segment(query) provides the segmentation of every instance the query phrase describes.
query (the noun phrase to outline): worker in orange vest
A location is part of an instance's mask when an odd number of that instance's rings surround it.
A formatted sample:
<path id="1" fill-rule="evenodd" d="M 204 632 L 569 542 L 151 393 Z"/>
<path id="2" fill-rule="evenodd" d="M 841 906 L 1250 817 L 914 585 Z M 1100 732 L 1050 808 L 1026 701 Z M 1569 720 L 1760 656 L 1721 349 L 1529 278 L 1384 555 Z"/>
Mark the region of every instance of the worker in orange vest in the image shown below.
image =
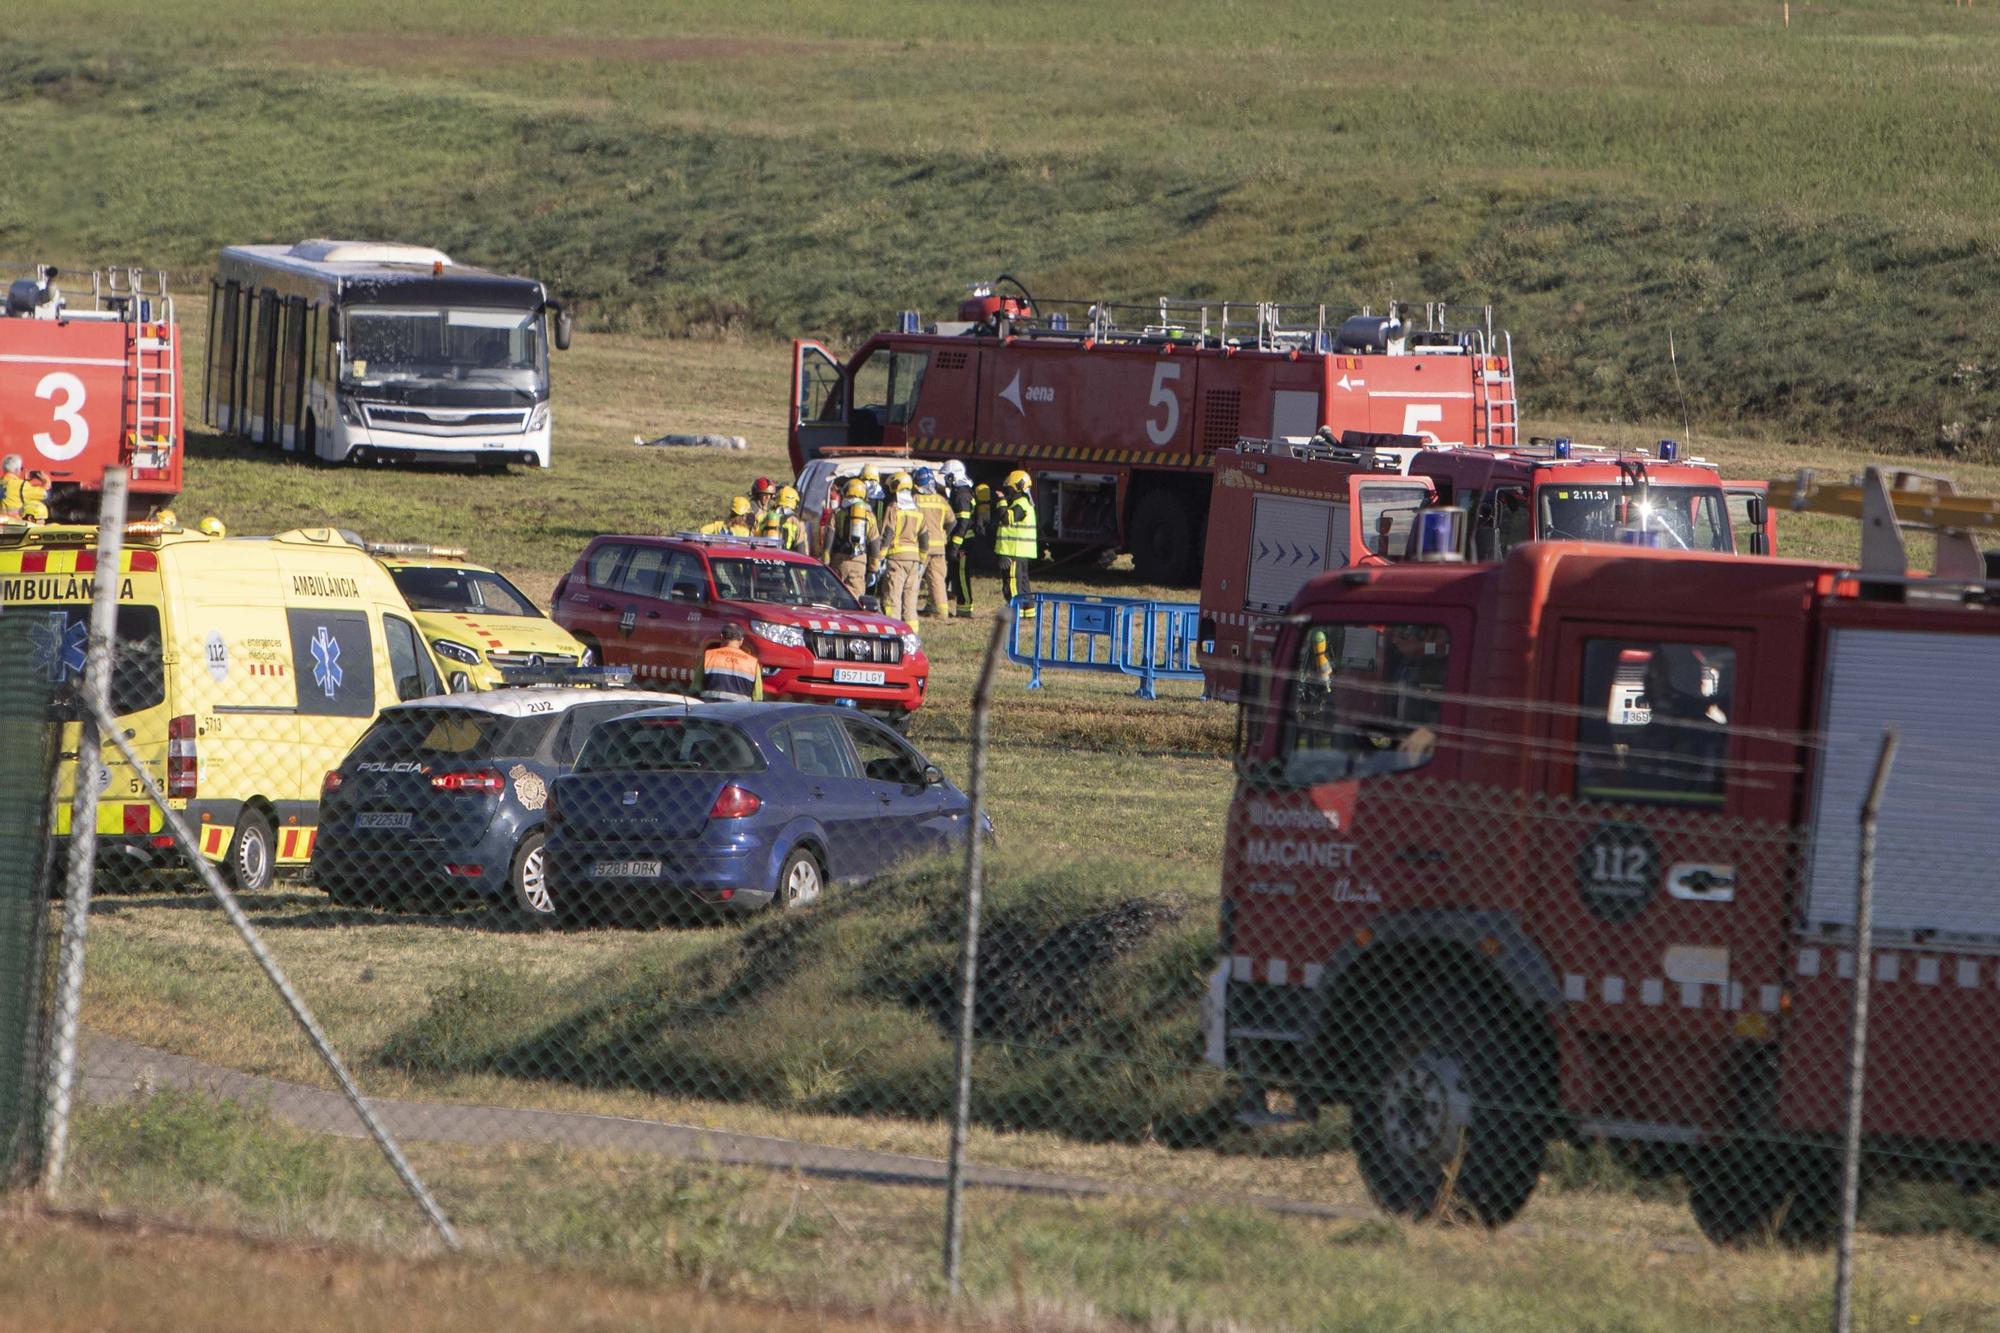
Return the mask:
<path id="1" fill-rule="evenodd" d="M 762 701 L 761 669 L 757 658 L 743 647 L 744 632 L 740 625 L 729 623 L 722 628 L 722 643 L 705 651 L 693 685 L 702 699 L 711 702 L 733 702 Z"/>

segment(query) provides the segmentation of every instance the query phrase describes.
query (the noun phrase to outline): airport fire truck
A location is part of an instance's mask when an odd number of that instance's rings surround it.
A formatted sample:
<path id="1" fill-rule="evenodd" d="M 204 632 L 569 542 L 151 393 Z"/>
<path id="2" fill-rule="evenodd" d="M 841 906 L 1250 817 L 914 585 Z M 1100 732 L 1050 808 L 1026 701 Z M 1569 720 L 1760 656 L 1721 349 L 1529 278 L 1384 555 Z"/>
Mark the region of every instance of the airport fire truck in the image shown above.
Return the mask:
<path id="1" fill-rule="evenodd" d="M 50 512 L 58 518 L 92 515 L 107 466 L 128 465 L 135 495 L 157 503 L 178 494 L 183 483 L 179 345 L 172 298 L 166 293 L 164 275 L 126 268 L 92 272 L 65 289 L 54 266 L 38 266 L 31 275 L 10 279 L 0 320 L 0 443 L 8 454 L 20 453 L 25 469 L 48 477 Z"/>
<path id="2" fill-rule="evenodd" d="M 1303 588 L 1277 638 L 1277 671 L 1252 679 L 1241 709 L 1240 777 L 1225 842 L 1220 955 L 1203 1011 L 1208 1055 L 1242 1079 L 1247 1121 L 1348 1104 L 1359 1169 L 1379 1204 L 1413 1216 L 1458 1209 L 1498 1225 L 1528 1202 L 1552 1136 L 1606 1139 L 1636 1160 L 1686 1173 L 1695 1218 L 1714 1239 L 1822 1239 L 1833 1224 L 1856 966 L 1873 978 L 1864 1128 L 1872 1167 L 1927 1172 L 1967 1185 L 2000 1182 L 2000 804 L 1979 768 L 2000 746 L 2000 588 L 1966 534 L 2000 520 L 2000 503 L 1898 493 L 1872 472 L 1861 487 L 1773 486 L 1772 503 L 1865 517 L 1861 567 L 1593 544 L 1527 543 L 1496 564 L 1410 562 L 1326 573 Z M 1901 730 L 1874 857 L 1874 955 L 1856 960 L 1857 817 L 1888 723 Z M 1913 575 L 1898 527 L 1920 514 L 1941 531 L 1936 575 Z"/>
<path id="3" fill-rule="evenodd" d="M 1517 434 L 1510 337 L 1493 329 L 1490 307 L 1469 320 L 1441 303 L 1345 316 L 1324 306 L 1163 300 L 1148 306 L 1036 300 L 1005 276 L 1013 291 L 976 287 L 953 320 L 924 326 L 916 312 L 905 312 L 897 331 L 874 335 L 844 364 L 818 343 L 794 343 L 790 441 L 795 474 L 828 446 L 906 448 L 919 459 L 960 458 L 978 481 L 996 481 L 1017 467 L 1033 474 L 1044 542 L 1059 553 L 1130 550 L 1140 578 L 1157 583 L 1191 583 L 1200 560 L 1214 454 L 1244 435 L 1310 437 L 1320 428 L 1409 434 L 1443 445 L 1511 445 Z"/>
<path id="4" fill-rule="evenodd" d="M 1714 466 L 1698 458 L 1681 458 L 1676 441 L 1662 441 L 1657 454 L 1601 448 L 1564 439 L 1537 440 L 1516 448 L 1439 448 L 1413 436 L 1324 432 L 1310 440 L 1245 441 L 1216 455 L 1202 582 L 1201 660 L 1209 698 L 1234 700 L 1244 665 L 1268 655 L 1278 618 L 1310 577 L 1348 563 L 1402 560 L 1419 506 L 1435 503 L 1464 511 L 1465 555 L 1473 561 L 1496 561 L 1521 542 L 1537 539 L 1614 541 L 1635 532 L 1674 549 L 1765 554 L 1776 549 L 1762 482 L 1724 482 Z"/>

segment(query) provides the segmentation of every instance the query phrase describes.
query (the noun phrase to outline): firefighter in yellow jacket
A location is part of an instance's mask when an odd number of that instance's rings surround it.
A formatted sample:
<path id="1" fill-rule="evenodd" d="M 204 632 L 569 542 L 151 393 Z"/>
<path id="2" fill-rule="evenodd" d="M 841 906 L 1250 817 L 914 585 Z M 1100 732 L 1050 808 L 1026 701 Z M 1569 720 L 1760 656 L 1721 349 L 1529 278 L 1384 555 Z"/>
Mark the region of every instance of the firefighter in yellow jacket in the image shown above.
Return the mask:
<path id="1" fill-rule="evenodd" d="M 870 572 L 880 555 L 881 534 L 873 508 L 868 499 L 866 482 L 858 477 L 846 482 L 844 501 L 835 515 L 827 535 L 827 549 L 823 557 L 849 594 L 859 597 L 866 593 Z"/>
<path id="2" fill-rule="evenodd" d="M 744 631 L 738 624 L 730 623 L 722 628 L 723 643 L 705 650 L 693 687 L 703 700 L 711 702 L 735 702 L 762 701 L 761 669 L 757 658 L 743 647 Z"/>
<path id="3" fill-rule="evenodd" d="M 799 495 L 794 487 L 787 485 L 778 489 L 774 502 L 766 511 L 760 521 L 758 535 L 765 538 L 778 540 L 784 550 L 802 553 L 808 552 L 805 523 L 797 515 Z"/>
<path id="4" fill-rule="evenodd" d="M 1006 478 L 1002 500 L 998 507 L 994 551 L 1001 564 L 1003 595 L 1010 602 L 1031 594 L 1029 567 L 1039 555 L 1038 520 L 1032 490 L 1032 480 L 1025 471 L 1017 469 Z M 1034 609 L 1030 605 L 1021 614 L 1032 615 Z"/>
<path id="5" fill-rule="evenodd" d="M 725 535 L 747 537 L 756 535 L 756 525 L 752 515 L 752 507 L 748 497 L 738 495 L 731 500 L 729 516 L 703 525 L 699 530 L 701 535 Z"/>
<path id="6" fill-rule="evenodd" d="M 889 480 L 892 498 L 884 524 L 885 580 L 883 602 L 885 612 L 909 624 L 918 620 L 920 587 L 928 544 L 924 513 L 918 506 L 907 474 L 899 473 Z"/>
<path id="7" fill-rule="evenodd" d="M 922 568 L 922 584 L 930 606 L 923 614 L 937 619 L 952 614 L 947 584 L 947 546 L 954 519 L 951 502 L 941 491 L 936 473 L 929 467 L 921 467 L 915 473 L 916 503 L 922 518 L 925 547 Z"/>

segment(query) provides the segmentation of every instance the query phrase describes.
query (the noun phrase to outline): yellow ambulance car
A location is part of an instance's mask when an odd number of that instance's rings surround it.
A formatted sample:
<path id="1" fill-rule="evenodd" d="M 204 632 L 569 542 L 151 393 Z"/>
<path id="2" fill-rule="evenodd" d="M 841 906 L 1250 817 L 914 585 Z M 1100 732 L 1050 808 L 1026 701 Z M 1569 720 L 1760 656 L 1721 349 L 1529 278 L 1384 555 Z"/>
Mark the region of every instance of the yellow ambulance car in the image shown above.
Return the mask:
<path id="1" fill-rule="evenodd" d="M 145 765 L 196 831 L 203 857 L 221 863 L 237 888 L 265 888 L 280 870 L 308 863 L 324 778 L 386 704 L 443 693 L 444 684 L 409 608 L 386 572 L 365 550 L 334 529 L 295 530 L 268 537 L 219 537 L 153 524 L 134 524 L 120 558 L 112 706 Z M 35 664 L 46 672 L 64 728 L 52 828 L 67 837 L 79 735 L 77 704 L 91 599 L 98 580 L 94 526 L 0 524 L 0 616 L 35 618 L 30 634 Z M 104 788 L 97 821 L 101 857 L 159 866 L 179 861 L 161 814 L 146 801 L 130 768 L 109 741 L 86 768 Z"/>
<path id="2" fill-rule="evenodd" d="M 376 543 L 366 547 L 388 571 L 410 607 L 452 691 L 495 689 L 507 684 L 504 672 L 515 669 L 558 668 L 593 665 L 584 646 L 535 606 L 528 596 L 495 570 L 465 562 L 466 550 L 415 543 Z"/>

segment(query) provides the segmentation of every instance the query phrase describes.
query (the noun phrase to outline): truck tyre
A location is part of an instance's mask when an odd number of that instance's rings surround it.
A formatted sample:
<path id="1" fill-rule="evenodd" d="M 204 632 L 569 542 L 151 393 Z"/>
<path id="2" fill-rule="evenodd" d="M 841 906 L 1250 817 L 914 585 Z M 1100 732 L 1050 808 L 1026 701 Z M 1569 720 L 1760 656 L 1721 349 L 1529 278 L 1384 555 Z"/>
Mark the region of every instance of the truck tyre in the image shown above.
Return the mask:
<path id="1" fill-rule="evenodd" d="M 239 891 L 254 892 L 268 888 L 275 878 L 275 840 L 273 826 L 269 818 L 255 808 L 246 806 L 241 813 L 224 863 L 232 887 Z"/>
<path id="2" fill-rule="evenodd" d="M 1830 1150 L 1808 1146 L 1752 1141 L 1735 1141 L 1708 1148 L 1688 1163 L 1689 1208 L 1702 1232 L 1718 1246 L 1735 1247 L 1772 1243 L 1805 1249 L 1824 1248 L 1836 1238 L 1840 1219 L 1840 1161 Z"/>
<path id="3" fill-rule="evenodd" d="M 1142 582 L 1171 586 L 1184 586 L 1198 576 L 1199 554 L 1195 524 L 1184 500 L 1173 491 L 1161 489 L 1142 495 L 1135 509 L 1128 542 L 1133 556 L 1135 570 Z"/>
<path id="4" fill-rule="evenodd" d="M 537 829 L 524 837 L 515 852 L 510 869 L 510 886 L 517 911 L 525 922 L 539 928 L 553 923 L 555 909 L 547 884 L 544 850 L 545 834 Z"/>
<path id="5" fill-rule="evenodd" d="M 1448 988 L 1409 996 L 1397 995 L 1372 1010 L 1386 1015 L 1382 1027 L 1364 1036 L 1352 1120 L 1358 1167 L 1374 1200 L 1387 1211 L 1423 1219 L 1468 1213 L 1490 1227 L 1506 1223 L 1525 1206 L 1538 1181 L 1552 1126 L 1547 1108 L 1553 1080 L 1548 1051 L 1525 1019 L 1487 992 L 1470 988 Z"/>

